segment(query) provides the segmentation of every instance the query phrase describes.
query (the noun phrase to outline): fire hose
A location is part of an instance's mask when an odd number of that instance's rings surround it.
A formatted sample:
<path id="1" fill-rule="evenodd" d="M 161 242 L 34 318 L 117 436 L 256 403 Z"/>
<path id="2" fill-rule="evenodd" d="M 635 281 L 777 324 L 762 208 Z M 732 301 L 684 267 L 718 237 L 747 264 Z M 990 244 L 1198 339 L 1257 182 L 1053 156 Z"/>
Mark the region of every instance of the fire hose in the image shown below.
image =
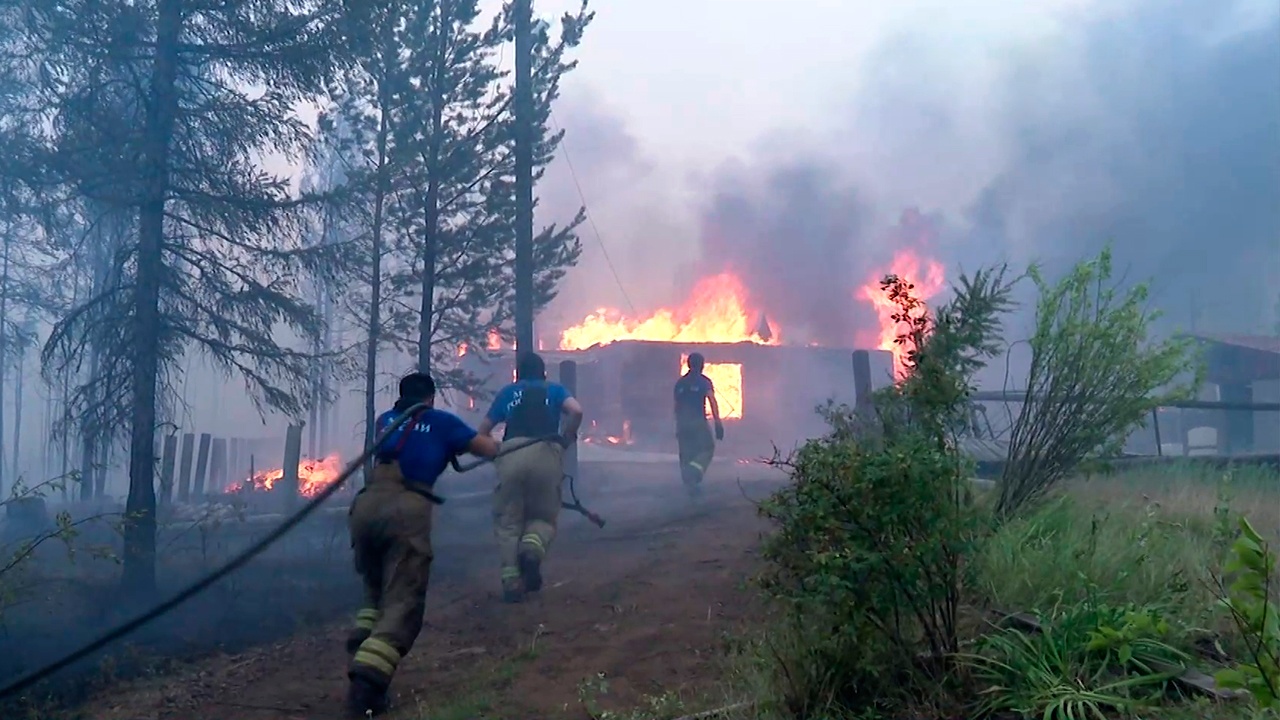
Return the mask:
<path id="1" fill-rule="evenodd" d="M 574 476 L 565 474 L 561 480 L 568 480 L 568 487 L 572 502 L 561 501 L 561 507 L 579 514 L 598 527 L 603 529 L 606 523 L 604 519 L 584 506 L 577 495 Z M 559 442 L 561 436 L 555 435 L 533 439 L 508 448 L 504 448 L 498 453 L 499 457 L 531 446 L 541 442 Z M 489 458 L 482 458 L 463 464 L 459 463 L 455 455 L 449 461 L 456 472 L 462 473 L 467 472 L 493 460 Z M 443 504 L 445 499 L 429 492 L 424 492 L 427 499 L 436 504 Z"/>
<path id="2" fill-rule="evenodd" d="M 415 404 L 394 420 L 364 449 L 360 455 L 349 463 L 331 484 L 324 488 L 297 511 L 264 537 L 214 571 L 147 611 L 105 633 L 98 638 L 61 658 L 23 676 L 0 689 L 0 698 L 6 698 L 22 691 L 111 644 L 170 612 L 245 565 L 263 552 L 312 514 L 341 488 L 349 478 L 364 466 L 388 437 L 412 420 L 416 414 L 428 408 L 425 404 Z M 582 513 L 602 528 L 605 522 L 587 511 L 577 501 L 575 493 L 573 504 L 561 505 Z M 454 458 L 452 462 L 456 471 L 466 472 L 492 460 L 487 459 L 461 464 Z M 540 438 L 532 441 L 500 450 L 498 457 L 549 439 Z M 434 495 L 436 504 L 442 504 L 444 499 Z"/>

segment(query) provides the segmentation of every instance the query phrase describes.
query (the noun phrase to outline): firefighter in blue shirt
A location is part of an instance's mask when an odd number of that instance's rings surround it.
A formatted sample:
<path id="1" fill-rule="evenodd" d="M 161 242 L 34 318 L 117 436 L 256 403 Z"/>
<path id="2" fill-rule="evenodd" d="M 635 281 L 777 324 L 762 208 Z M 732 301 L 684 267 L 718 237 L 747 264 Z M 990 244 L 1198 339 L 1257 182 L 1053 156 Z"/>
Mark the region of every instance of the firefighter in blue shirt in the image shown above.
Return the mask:
<path id="1" fill-rule="evenodd" d="M 364 489 L 357 495 L 350 509 L 349 524 L 356 568 L 362 579 L 366 597 L 365 606 L 357 613 L 356 626 L 346 644 L 350 655 L 348 706 L 354 718 L 380 714 L 387 709 L 387 689 L 399 663 L 412 647 L 422 627 L 432 555 L 431 536 L 433 502 L 429 499 L 431 489 L 452 458 L 467 452 L 484 457 L 495 457 L 500 447 L 488 434 L 479 434 L 455 415 L 434 408 L 435 384 L 429 375 L 414 372 L 400 380 L 397 404 L 376 420 L 379 433 L 411 406 L 421 403 L 428 406 L 382 442 L 375 454 L 375 464 Z"/>
<path id="2" fill-rule="evenodd" d="M 503 443 L 512 446 L 559 434 L 560 442 L 538 442 L 495 460 L 500 485 L 494 495 L 495 534 L 499 544 L 503 598 L 507 602 L 520 602 L 526 592 L 537 592 L 542 586 L 541 565 L 554 538 L 561 504 L 562 460 L 564 450 L 575 442 L 583 416 L 582 407 L 563 385 L 547 381 L 544 360 L 536 353 L 524 353 L 517 359 L 516 382 L 502 388 L 478 428 L 480 435 L 487 436 L 497 424 L 506 423 Z"/>
<path id="3" fill-rule="evenodd" d="M 687 358 L 688 372 L 675 383 L 673 395 L 680 467 L 683 482 L 691 492 L 697 492 L 715 451 L 715 442 L 723 440 L 724 430 L 712 382 L 703 372 L 705 361 L 701 353 L 691 353 Z M 709 405 L 715 429 L 714 439 L 705 414 Z"/>

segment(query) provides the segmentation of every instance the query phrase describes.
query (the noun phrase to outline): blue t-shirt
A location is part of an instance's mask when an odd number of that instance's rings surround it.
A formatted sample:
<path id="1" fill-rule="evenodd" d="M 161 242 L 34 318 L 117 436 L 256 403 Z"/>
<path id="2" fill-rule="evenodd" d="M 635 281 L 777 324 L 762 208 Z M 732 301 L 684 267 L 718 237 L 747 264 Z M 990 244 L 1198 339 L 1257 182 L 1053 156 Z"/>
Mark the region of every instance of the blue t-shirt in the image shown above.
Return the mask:
<path id="1" fill-rule="evenodd" d="M 495 425 L 507 421 L 512 411 L 519 403 L 524 389 L 535 383 L 545 384 L 547 399 L 547 410 L 552 427 L 558 429 L 564 403 L 573 396 L 564 386 L 554 382 L 521 380 L 503 387 L 497 394 L 485 417 Z"/>
<path id="2" fill-rule="evenodd" d="M 460 417 L 435 408 L 423 411 L 415 421 L 410 421 L 396 430 L 379 445 L 378 455 L 395 452 L 406 432 L 411 433 L 400 448 L 398 458 L 401 469 L 407 481 L 431 487 L 446 468 L 451 457 L 465 453 L 472 439 L 477 435 L 477 431 L 469 426 Z M 376 423 L 377 433 L 381 432 L 400 415 L 400 411 L 392 410 L 381 414 Z"/>

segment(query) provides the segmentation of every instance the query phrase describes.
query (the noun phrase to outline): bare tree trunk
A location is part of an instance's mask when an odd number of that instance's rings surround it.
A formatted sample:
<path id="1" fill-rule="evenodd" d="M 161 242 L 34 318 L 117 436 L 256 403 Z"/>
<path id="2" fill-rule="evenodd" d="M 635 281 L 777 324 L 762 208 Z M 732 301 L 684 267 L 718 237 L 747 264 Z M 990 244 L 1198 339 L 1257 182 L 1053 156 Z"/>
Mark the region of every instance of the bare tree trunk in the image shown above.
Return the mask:
<path id="1" fill-rule="evenodd" d="M 382 76 L 379 83 L 379 126 L 376 141 L 377 174 L 371 238 L 371 266 L 370 305 L 365 375 L 365 447 L 372 445 L 375 436 L 377 355 L 381 338 L 381 278 L 383 217 L 388 185 L 387 150 L 390 125 L 388 116 L 391 101 L 389 43 L 384 43 L 382 57 Z M 365 466 L 366 478 L 372 470 L 372 459 Z"/>
<path id="2" fill-rule="evenodd" d="M 10 258 L 12 239 L 11 228 L 6 226 L 0 260 L 1 265 L 0 272 L 0 498 L 4 498 L 4 444 L 2 440 L 4 433 L 4 415 L 3 411 L 7 372 L 8 344 L 8 307 L 10 264 Z"/>
<path id="3" fill-rule="evenodd" d="M 19 351 L 17 355 L 16 372 L 16 381 L 14 385 L 14 421 L 12 452 L 12 466 L 11 477 L 13 482 L 17 482 L 20 478 L 21 435 L 24 387 L 24 370 L 26 363 L 26 354 L 25 349 Z"/>
<path id="4" fill-rule="evenodd" d="M 430 135 L 422 163 L 428 177 L 424 206 L 424 232 L 422 254 L 423 263 L 422 272 L 417 366 L 419 372 L 430 374 L 432 363 L 431 353 L 434 330 L 434 290 L 436 274 L 440 208 L 440 163 L 444 98 L 443 84 L 447 65 L 445 36 L 452 22 L 451 13 L 443 6 L 437 13 L 438 19 L 436 53 L 432 86 L 436 96 L 432 99 Z"/>
<path id="5" fill-rule="evenodd" d="M 41 433 L 41 480 L 49 480 L 52 464 L 52 438 L 51 427 L 54 415 L 54 404 L 53 395 L 50 391 L 48 395 L 43 396 L 44 403 L 43 418 Z M 46 386 L 47 391 L 51 389 Z"/>
<path id="6" fill-rule="evenodd" d="M 165 206 L 168 190 L 170 145 L 175 121 L 176 105 L 177 48 L 183 24 L 181 0 L 159 0 L 154 56 L 147 111 L 144 162 L 145 199 L 139 215 L 137 265 L 134 293 L 132 393 L 133 397 L 129 469 L 130 480 L 125 519 L 122 588 L 137 599 L 154 595 L 156 588 L 156 513 L 154 439 L 157 417 L 157 389 L 160 366 L 160 286 L 164 265 Z"/>

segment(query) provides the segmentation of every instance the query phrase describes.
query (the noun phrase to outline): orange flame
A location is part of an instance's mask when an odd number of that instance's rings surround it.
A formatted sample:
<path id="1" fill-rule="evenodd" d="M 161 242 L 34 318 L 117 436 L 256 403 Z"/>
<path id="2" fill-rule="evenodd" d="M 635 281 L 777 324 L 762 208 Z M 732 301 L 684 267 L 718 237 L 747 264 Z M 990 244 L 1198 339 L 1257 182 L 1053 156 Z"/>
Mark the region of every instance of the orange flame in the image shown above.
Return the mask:
<path id="1" fill-rule="evenodd" d="M 895 377 L 900 379 L 906 375 L 906 358 L 912 348 L 905 344 L 897 343 L 897 337 L 908 329 L 904 325 L 894 321 L 892 316 L 898 308 L 880 286 L 884 275 L 895 275 L 914 285 L 913 296 L 924 302 L 935 296 L 944 287 L 944 271 L 941 264 L 933 260 L 922 261 L 917 255 L 908 250 L 897 252 L 889 269 L 879 273 L 859 288 L 858 295 L 872 303 L 878 316 L 879 328 L 876 348 L 893 352 Z"/>
<path id="2" fill-rule="evenodd" d="M 622 436 L 607 435 L 601 436 L 597 434 L 597 422 L 593 420 L 588 430 L 582 434 L 583 443 L 592 444 L 623 445 L 629 445 L 633 444 L 631 432 L 631 423 L 629 419 L 624 419 L 622 427 Z"/>
<path id="3" fill-rule="evenodd" d="M 298 466 L 298 478 L 299 494 L 304 497 L 313 497 L 334 482 L 342 471 L 341 458 L 336 452 L 320 459 L 302 459 Z M 235 483 L 227 489 L 228 494 L 249 491 L 271 491 L 284 475 L 283 467 L 258 472 L 246 479 Z"/>
<path id="4" fill-rule="evenodd" d="M 490 329 L 488 333 L 488 349 L 494 351 L 502 349 L 502 339 L 498 329 Z"/>
<path id="5" fill-rule="evenodd" d="M 749 342 L 767 345 L 780 345 L 778 328 L 762 316 L 749 310 L 746 288 L 735 274 L 727 272 L 702 278 L 679 308 L 662 308 L 642 319 L 627 318 L 617 309 L 602 308 L 589 315 L 581 323 L 563 331 L 559 347 L 563 350 L 580 350 L 621 340 L 635 340 L 698 343 L 726 343 Z"/>

